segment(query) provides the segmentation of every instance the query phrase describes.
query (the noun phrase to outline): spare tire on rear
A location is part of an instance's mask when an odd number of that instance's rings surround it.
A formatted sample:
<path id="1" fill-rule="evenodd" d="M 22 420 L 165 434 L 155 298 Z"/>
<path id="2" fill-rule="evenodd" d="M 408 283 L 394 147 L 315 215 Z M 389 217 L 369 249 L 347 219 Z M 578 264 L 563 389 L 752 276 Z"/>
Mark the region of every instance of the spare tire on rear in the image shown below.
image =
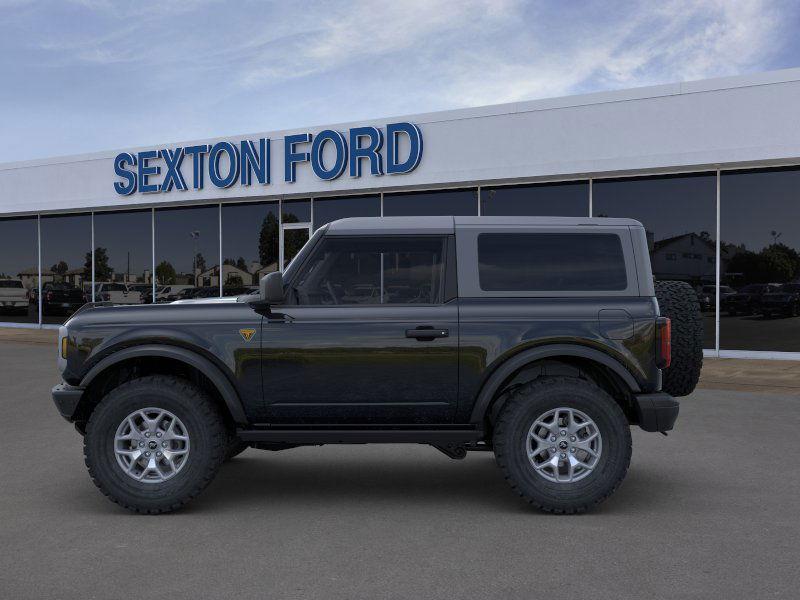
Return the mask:
<path id="1" fill-rule="evenodd" d="M 702 366 L 703 356 L 703 319 L 696 292 L 689 284 L 679 281 L 655 281 L 655 291 L 661 315 L 671 320 L 671 364 L 663 373 L 662 390 L 676 397 L 685 396 L 693 392 L 698 382 Z"/>

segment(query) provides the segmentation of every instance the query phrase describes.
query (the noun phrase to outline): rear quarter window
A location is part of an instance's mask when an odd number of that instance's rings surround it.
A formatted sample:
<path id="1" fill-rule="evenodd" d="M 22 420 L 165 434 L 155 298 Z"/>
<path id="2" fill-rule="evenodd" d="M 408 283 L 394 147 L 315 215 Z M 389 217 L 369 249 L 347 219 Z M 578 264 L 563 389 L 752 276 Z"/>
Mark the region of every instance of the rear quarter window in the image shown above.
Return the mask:
<path id="1" fill-rule="evenodd" d="M 619 236 L 612 233 L 538 233 L 483 233 L 478 236 L 478 258 L 479 284 L 483 291 L 623 291 L 628 287 L 624 254 Z"/>

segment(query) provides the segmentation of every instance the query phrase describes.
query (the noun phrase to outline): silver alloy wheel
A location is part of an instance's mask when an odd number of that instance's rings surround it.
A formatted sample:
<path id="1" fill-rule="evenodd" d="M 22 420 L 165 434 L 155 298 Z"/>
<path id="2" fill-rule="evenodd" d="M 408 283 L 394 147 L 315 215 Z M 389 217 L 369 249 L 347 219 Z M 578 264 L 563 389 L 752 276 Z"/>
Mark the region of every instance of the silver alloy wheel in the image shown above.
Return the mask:
<path id="1" fill-rule="evenodd" d="M 573 408 L 559 407 L 543 414 L 536 419 L 529 430 L 525 443 L 525 450 L 532 467 L 539 475 L 549 481 L 559 483 L 572 483 L 587 477 L 597 465 L 602 452 L 602 439 L 597 425 L 584 413 Z"/>
<path id="2" fill-rule="evenodd" d="M 190 447 L 189 433 L 183 423 L 171 412 L 158 408 L 145 408 L 133 412 L 124 419 L 117 429 L 114 440 L 114 447 L 117 463 L 126 475 L 137 481 L 145 483 L 161 483 L 175 476 L 187 463 Z"/>

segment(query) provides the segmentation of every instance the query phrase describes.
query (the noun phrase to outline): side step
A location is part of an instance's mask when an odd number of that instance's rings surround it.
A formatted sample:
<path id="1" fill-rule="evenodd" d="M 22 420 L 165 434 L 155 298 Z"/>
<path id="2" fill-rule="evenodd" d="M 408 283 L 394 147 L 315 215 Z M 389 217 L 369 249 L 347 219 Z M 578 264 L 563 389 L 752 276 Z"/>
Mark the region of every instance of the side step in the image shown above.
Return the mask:
<path id="1" fill-rule="evenodd" d="M 462 430 L 450 429 L 417 429 L 413 430 L 389 429 L 272 429 L 238 430 L 236 435 L 245 442 L 267 442 L 301 444 L 413 443 L 419 443 L 439 445 L 444 444 L 461 444 L 480 441 L 484 436 L 484 431 L 473 429 Z"/>

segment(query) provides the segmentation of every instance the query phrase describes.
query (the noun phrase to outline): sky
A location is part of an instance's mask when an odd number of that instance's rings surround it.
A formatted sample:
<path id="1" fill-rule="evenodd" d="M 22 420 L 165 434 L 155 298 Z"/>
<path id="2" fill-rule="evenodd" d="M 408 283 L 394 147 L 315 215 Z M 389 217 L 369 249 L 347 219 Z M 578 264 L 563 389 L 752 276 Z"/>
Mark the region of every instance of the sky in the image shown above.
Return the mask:
<path id="1" fill-rule="evenodd" d="M 800 66 L 800 3 L 795 0 L 522 1 L 514 0 L 299 1 L 137 0 L 0 0 L 0 162 L 5 162 L 318 125 L 739 74 Z"/>

